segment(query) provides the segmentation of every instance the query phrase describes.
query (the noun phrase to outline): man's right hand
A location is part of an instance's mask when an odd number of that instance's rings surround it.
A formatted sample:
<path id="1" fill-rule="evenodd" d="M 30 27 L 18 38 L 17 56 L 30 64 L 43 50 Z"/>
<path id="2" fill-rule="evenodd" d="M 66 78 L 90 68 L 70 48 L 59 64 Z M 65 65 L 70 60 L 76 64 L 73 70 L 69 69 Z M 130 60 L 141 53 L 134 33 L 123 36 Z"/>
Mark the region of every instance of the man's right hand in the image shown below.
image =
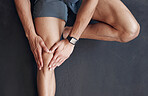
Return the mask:
<path id="1" fill-rule="evenodd" d="M 31 4 L 30 0 L 14 0 L 18 14 L 24 28 L 25 33 L 27 38 L 29 41 L 30 46 L 31 50 L 33 53 L 34 57 L 39 69 L 41 69 L 42 66 L 43 68 L 42 52 L 42 48 L 43 50 L 43 51 L 48 52 L 49 52 L 49 50 L 46 46 L 44 42 L 41 37 L 36 34 L 35 31 L 35 30 L 32 18 L 31 9 Z"/>
<path id="2" fill-rule="evenodd" d="M 31 50 L 32 51 L 36 62 L 39 69 L 40 71 L 43 66 L 42 52 L 43 51 L 48 52 L 46 53 L 50 53 L 49 50 L 45 44 L 43 40 L 40 36 L 36 35 L 34 36 L 33 36 L 28 39 L 29 41 L 30 46 Z"/>

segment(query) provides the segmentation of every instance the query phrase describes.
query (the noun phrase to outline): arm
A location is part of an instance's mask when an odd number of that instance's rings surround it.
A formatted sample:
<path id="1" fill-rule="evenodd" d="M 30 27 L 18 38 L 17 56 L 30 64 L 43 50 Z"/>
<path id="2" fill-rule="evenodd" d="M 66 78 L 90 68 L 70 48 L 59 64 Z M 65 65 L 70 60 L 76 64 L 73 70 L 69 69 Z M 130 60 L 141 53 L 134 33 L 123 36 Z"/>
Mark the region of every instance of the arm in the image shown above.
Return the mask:
<path id="1" fill-rule="evenodd" d="M 36 62 L 40 70 L 41 70 L 41 67 L 43 67 L 42 53 L 43 49 L 45 52 L 49 52 L 48 48 L 47 47 L 41 37 L 36 34 L 35 29 L 33 22 L 31 11 L 31 4 L 30 0 L 14 0 L 18 14 L 24 29 L 25 30 L 25 34 L 27 38 L 29 41 L 30 46 L 31 50 L 32 51 Z"/>
<path id="2" fill-rule="evenodd" d="M 79 39 L 84 30 L 88 24 L 92 17 L 94 12 L 99 0 L 82 0 L 82 3 L 78 11 L 75 22 L 71 31 L 69 35 L 69 36 L 76 37 L 74 38 Z"/>
<path id="3" fill-rule="evenodd" d="M 23 26 L 24 30 L 25 30 L 25 34 L 28 40 L 29 39 L 34 37 L 38 34 L 36 34 L 33 22 L 31 12 L 31 7 L 30 0 L 14 0 L 18 14 Z"/>

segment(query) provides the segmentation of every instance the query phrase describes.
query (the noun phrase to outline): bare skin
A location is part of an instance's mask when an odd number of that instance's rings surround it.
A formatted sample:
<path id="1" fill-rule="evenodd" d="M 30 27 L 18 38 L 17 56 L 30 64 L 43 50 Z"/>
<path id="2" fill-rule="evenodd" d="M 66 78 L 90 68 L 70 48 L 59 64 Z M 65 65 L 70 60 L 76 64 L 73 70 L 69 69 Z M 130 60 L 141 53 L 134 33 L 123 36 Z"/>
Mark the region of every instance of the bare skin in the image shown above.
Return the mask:
<path id="1" fill-rule="evenodd" d="M 53 45 L 60 40 L 60 36 L 61 36 L 63 31 L 63 36 L 66 38 L 68 34 L 77 38 L 95 39 L 98 40 L 114 41 L 121 42 L 128 42 L 132 40 L 138 36 L 140 28 L 139 24 L 137 22 L 131 13 L 123 3 L 119 0 L 97 0 L 99 1 L 96 6 L 93 14 L 90 12 L 89 14 L 84 12 L 84 13 L 90 15 L 87 17 L 92 17 L 89 19 L 94 19 L 99 21 L 103 21 L 100 23 L 86 25 L 90 21 L 88 20 L 83 20 L 80 23 L 80 18 L 82 19 L 82 11 L 85 11 L 81 7 L 81 11 L 77 14 L 79 14 L 77 19 L 76 22 L 73 27 L 68 27 L 64 28 L 65 23 L 64 20 L 58 19 L 60 18 L 48 17 L 43 17 L 35 18 L 35 25 L 36 33 L 42 38 L 45 43 L 44 48 L 44 50 L 46 50 L 45 45 L 46 45 L 48 49 L 53 48 Z M 51 61 L 54 56 L 54 53 L 47 53 L 47 51 L 43 51 L 45 52 L 42 52 L 43 64 L 42 69 L 38 71 L 37 76 L 37 80 L 38 92 L 39 96 L 55 96 L 55 91 L 56 87 L 55 80 L 55 76 L 54 69 L 52 70 L 48 70 L 49 65 L 55 65 L 50 68 L 56 68 L 57 65 L 61 65 L 68 57 L 65 59 L 56 61 L 56 60 L 50 64 Z M 31 34 L 31 31 L 26 31 L 25 30 L 27 38 L 30 42 L 34 42 L 34 39 L 30 39 L 33 37 L 33 38 L 37 38 L 36 34 L 34 32 L 33 27 L 29 27 L 33 30 Z M 68 52 L 71 53 L 74 47 L 74 46 L 70 45 L 70 43 L 65 43 L 66 47 L 67 46 L 72 49 Z M 42 65 L 38 63 L 38 67 Z M 88 0 L 89 2 L 94 0 Z M 93 10 L 93 8 L 89 10 Z M 30 34 L 26 33 L 30 32 Z M 66 40 L 63 42 L 67 42 Z M 63 56 L 65 56 L 64 53 Z M 37 58 L 36 61 L 38 61 Z M 85 1 L 87 0 L 82 0 Z M 34 48 L 33 46 L 32 49 Z"/>
<path id="2" fill-rule="evenodd" d="M 81 38 L 92 39 L 110 41 L 124 42 L 128 42 L 132 40 L 137 37 L 140 31 L 140 27 L 138 23 L 132 14 L 126 6 L 119 0 L 98 0 L 98 2 L 95 7 L 95 2 L 96 4 L 97 0 L 83 0 L 82 4 L 77 14 L 76 20 L 73 26 L 71 27 L 66 27 L 63 33 L 63 36 L 66 37 L 69 35 L 78 39 Z M 58 64 L 58 59 L 56 58 L 62 58 L 61 56 L 55 55 L 54 56 L 51 60 L 50 64 L 51 68 L 57 67 L 55 66 L 60 64 Z M 102 22 L 100 23 L 86 25 L 90 22 L 89 21 L 88 19 L 92 19 L 97 20 Z M 95 8 L 95 12 L 94 9 L 94 7 Z M 89 17 L 93 16 L 92 17 L 92 18 Z M 58 47 L 57 48 L 58 50 Z"/>
<path id="3" fill-rule="evenodd" d="M 60 40 L 60 37 L 62 33 L 61 33 L 64 29 L 65 22 L 63 20 L 52 17 L 41 17 L 39 18 L 35 18 L 35 26 L 37 34 L 43 39 L 48 48 L 48 49 L 52 47 L 50 46 L 53 46 L 56 42 Z M 50 61 L 53 56 L 53 54 L 49 54 L 45 52 L 42 53 L 43 59 L 43 64 L 44 64 L 42 69 L 37 71 L 37 82 L 38 92 L 39 96 L 54 96 L 55 92 L 56 85 L 55 82 L 55 77 L 54 70 L 48 70 L 48 65 Z"/>
<path id="4" fill-rule="evenodd" d="M 93 39 L 100 40 L 111 41 L 124 42 L 128 42 L 132 40 L 137 37 L 139 33 L 140 27 L 133 15 L 131 13 L 123 3 L 119 0 L 100 0 L 93 15 L 92 14 L 92 19 L 100 21 L 102 21 L 101 23 L 91 24 L 87 25 L 87 26 L 83 32 L 82 33 L 82 34 L 76 29 L 83 30 L 78 28 L 73 29 L 74 26 L 77 26 L 75 22 L 75 25 L 72 27 L 66 27 L 63 32 L 63 35 L 65 39 L 69 34 L 72 36 L 79 38 Z M 49 64 L 54 65 L 50 68 L 55 68 L 56 66 L 56 64 L 54 64 L 59 62 L 53 59 L 49 62 L 52 62 Z M 122 14 L 120 14 L 121 12 L 122 10 Z M 75 30 L 75 34 L 74 31 L 71 30 Z M 104 11 L 105 10 L 107 11 Z"/>
<path id="5" fill-rule="evenodd" d="M 126 42 L 128 42 L 132 40 L 137 37 L 140 31 L 140 27 L 138 23 L 132 14 L 126 6 L 119 0 L 100 0 L 96 8 L 96 10 L 93 15 L 92 19 L 100 21 L 102 21 L 102 22 L 94 24 L 89 24 L 85 29 L 81 35 L 80 38 L 92 39 L 108 41 Z M 64 30 L 63 37 L 65 38 L 69 35 L 72 28 L 73 27 L 65 27 L 65 32 Z"/>

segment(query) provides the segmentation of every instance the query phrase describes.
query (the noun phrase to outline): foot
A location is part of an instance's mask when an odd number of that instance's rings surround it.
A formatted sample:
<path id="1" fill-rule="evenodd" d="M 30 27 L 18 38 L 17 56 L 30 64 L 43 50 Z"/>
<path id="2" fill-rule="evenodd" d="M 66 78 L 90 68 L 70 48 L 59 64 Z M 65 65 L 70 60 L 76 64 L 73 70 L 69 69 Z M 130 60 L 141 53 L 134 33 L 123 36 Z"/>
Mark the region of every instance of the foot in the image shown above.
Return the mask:
<path id="1" fill-rule="evenodd" d="M 63 37 L 64 39 L 67 38 L 67 37 L 69 34 L 72 28 L 73 27 L 69 27 L 67 25 L 64 29 L 63 33 Z"/>

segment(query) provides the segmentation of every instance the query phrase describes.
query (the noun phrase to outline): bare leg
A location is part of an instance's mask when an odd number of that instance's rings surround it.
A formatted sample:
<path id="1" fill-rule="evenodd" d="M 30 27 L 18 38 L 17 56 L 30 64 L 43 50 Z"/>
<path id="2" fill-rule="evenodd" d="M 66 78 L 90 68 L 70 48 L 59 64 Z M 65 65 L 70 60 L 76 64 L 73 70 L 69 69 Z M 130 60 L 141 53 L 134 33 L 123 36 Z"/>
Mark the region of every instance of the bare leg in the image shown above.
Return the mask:
<path id="1" fill-rule="evenodd" d="M 89 24 L 84 31 L 80 37 L 80 38 L 91 39 L 101 40 L 110 41 L 120 41 L 120 39 L 117 33 L 118 31 L 114 29 L 109 25 L 104 23 L 97 23 L 95 24 Z M 63 33 L 63 37 L 66 38 L 68 35 L 72 27 L 65 27 L 64 31 L 65 30 Z"/>
<path id="2" fill-rule="evenodd" d="M 140 27 L 138 23 L 132 14 L 126 6 L 119 0 L 99 0 L 99 1 L 93 16 L 92 19 L 96 20 L 101 21 L 101 23 L 91 24 L 88 25 L 82 34 L 80 38 L 94 39 L 101 40 L 110 41 L 127 42 L 137 37 L 139 33 L 140 29 Z M 65 31 L 63 35 L 66 37 L 68 34 L 69 32 L 68 29 L 66 33 Z M 69 29 L 71 28 L 66 28 Z"/>
<path id="3" fill-rule="evenodd" d="M 60 40 L 61 35 L 64 28 L 65 23 L 64 20 L 58 18 L 52 17 L 38 17 L 34 19 L 35 23 L 35 26 L 37 34 L 43 39 L 46 45 L 49 49 L 53 46 L 53 44 Z M 56 85 L 55 76 L 54 70 L 50 71 L 48 68 L 48 65 L 50 61 L 53 56 L 53 54 L 49 54 L 44 52 L 42 53 L 43 59 L 43 64 L 44 62 L 42 70 L 38 70 L 37 73 L 37 84 L 38 92 L 39 96 L 55 96 L 56 89 Z"/>

